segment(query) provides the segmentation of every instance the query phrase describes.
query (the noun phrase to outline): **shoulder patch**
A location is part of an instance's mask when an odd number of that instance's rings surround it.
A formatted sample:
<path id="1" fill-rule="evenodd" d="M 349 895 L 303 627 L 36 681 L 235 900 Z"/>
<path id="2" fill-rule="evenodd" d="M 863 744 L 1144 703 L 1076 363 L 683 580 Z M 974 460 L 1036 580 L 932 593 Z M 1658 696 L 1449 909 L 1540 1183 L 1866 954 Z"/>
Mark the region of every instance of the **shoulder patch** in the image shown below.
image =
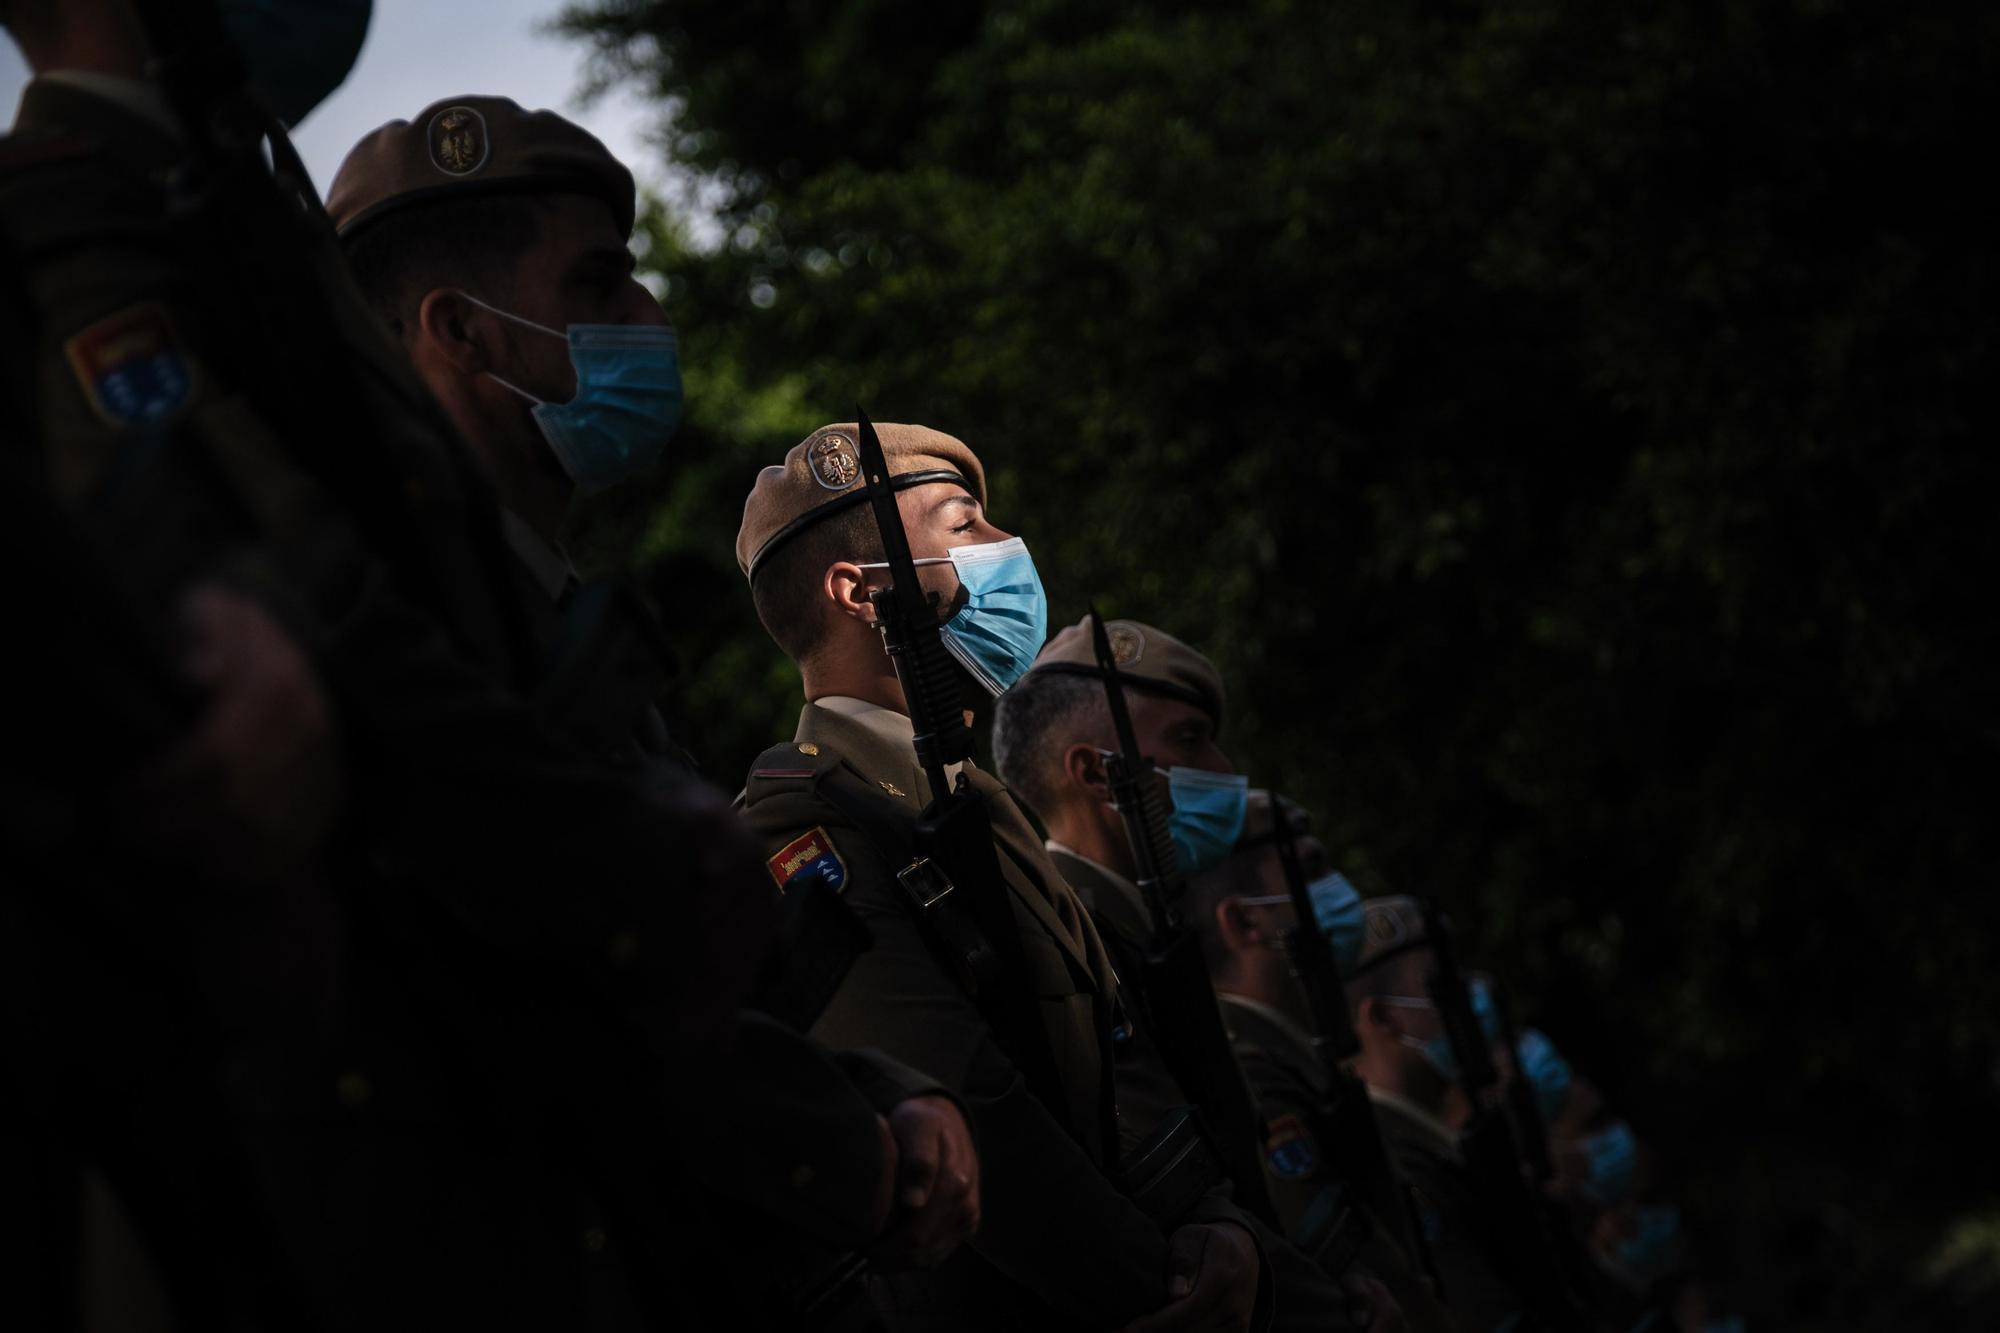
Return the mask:
<path id="1" fill-rule="evenodd" d="M 832 839 L 823 826 L 816 826 L 767 858 L 767 867 L 780 891 L 787 892 L 792 886 L 817 881 L 838 894 L 845 888 L 847 869 Z"/>
<path id="2" fill-rule="evenodd" d="M 64 342 L 65 356 L 87 401 L 99 417 L 112 426 L 125 427 L 159 420 L 182 410 L 194 396 L 194 374 L 168 310 L 157 302 L 130 306 L 94 323 Z"/>
<path id="3" fill-rule="evenodd" d="M 1317 1147 L 1308 1129 L 1298 1115 L 1289 1113 L 1269 1122 L 1266 1127 L 1265 1144 L 1267 1162 L 1271 1171 L 1282 1179 L 1297 1181 L 1309 1179 L 1315 1174 L 1319 1163 Z"/>

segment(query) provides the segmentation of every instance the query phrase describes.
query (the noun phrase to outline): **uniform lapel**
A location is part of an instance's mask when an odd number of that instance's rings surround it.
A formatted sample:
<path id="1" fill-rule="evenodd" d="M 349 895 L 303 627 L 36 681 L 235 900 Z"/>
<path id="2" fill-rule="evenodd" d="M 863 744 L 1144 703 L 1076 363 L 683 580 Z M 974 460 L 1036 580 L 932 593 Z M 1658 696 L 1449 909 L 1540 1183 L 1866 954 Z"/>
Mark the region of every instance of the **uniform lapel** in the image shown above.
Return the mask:
<path id="1" fill-rule="evenodd" d="M 987 798 L 1003 878 L 1016 898 L 1087 977 L 1100 976 L 1091 959 L 1093 941 L 1065 923 L 1052 902 L 1054 894 L 1070 892 L 1050 866 L 1038 838 L 1004 786 L 969 762 L 964 769 L 973 790 Z M 883 736 L 853 717 L 808 703 L 802 713 L 796 737 L 800 743 L 829 745 L 864 782 L 904 806 L 913 820 L 927 806 L 930 796 L 928 780 L 916 764 L 914 752 L 908 745 L 892 745 Z M 1086 919 L 1080 929 L 1091 930 Z"/>
<path id="2" fill-rule="evenodd" d="M 1049 854 L 1058 871 L 1069 881 L 1092 914 L 1121 940 L 1137 949 L 1146 948 L 1151 929 L 1136 887 L 1116 880 L 1095 862 L 1058 850 Z"/>
<path id="3" fill-rule="evenodd" d="M 1080 922 L 1073 927 L 1065 923 L 1054 905 L 1058 894 L 1074 898 L 1074 892 L 1050 861 L 1044 845 L 1009 790 L 995 778 L 969 764 L 965 770 L 972 788 L 987 798 L 1004 866 L 1012 863 L 1015 873 L 1007 877 L 1021 899 L 1058 941 L 1072 960 L 1102 985 L 1099 969 L 1102 960 L 1092 958 L 1093 953 L 1101 953 L 1082 903 L 1072 903 Z"/>

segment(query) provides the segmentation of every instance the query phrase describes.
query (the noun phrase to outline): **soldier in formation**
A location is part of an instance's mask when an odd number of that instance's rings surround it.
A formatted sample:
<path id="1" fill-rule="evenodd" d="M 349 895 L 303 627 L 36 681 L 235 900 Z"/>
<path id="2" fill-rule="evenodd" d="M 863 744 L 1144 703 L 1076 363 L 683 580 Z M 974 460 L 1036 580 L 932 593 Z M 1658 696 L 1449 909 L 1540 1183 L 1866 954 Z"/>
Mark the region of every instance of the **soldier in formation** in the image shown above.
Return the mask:
<path id="1" fill-rule="evenodd" d="M 0 0 L 0 17 L 36 72 L 0 158 L 8 535 L 44 645 L 8 749 L 4 1149 L 15 1170 L 16 1291 L 37 1327 L 1132 1328 L 1483 1328 L 1552 1317 L 1449 1214 L 1452 1141 L 1481 1092 L 1454 1095 L 1425 1006 L 1427 921 L 1392 903 L 1361 906 L 1279 799 L 1253 794 L 1221 749 L 1221 677 L 1195 649 L 1136 621 L 1047 638 L 1046 596 L 1024 544 L 992 524 L 980 460 L 945 431 L 857 422 L 818 429 L 755 478 L 736 545 L 756 613 L 805 686 L 798 731 L 752 763 L 735 811 L 667 732 L 659 700 L 677 668 L 665 634 L 631 587 L 579 577 L 560 541 L 569 501 L 659 466 L 682 409 L 678 340 L 632 270 L 633 177 L 580 127 L 497 96 L 452 95 L 368 135 L 344 162 L 323 208 L 283 133 L 353 60 L 367 5 L 321 7 L 315 24 L 138 0 Z M 1499 1044 L 1498 1063 L 1542 1099 L 1554 1198 L 1611 1278 L 1636 1291 L 1669 1269 L 1678 1242 L 1631 1135 L 1533 1033 Z M 1343 1067 L 1287 982 L 1300 903 L 1335 945 L 1360 1055 Z M 1322 1115 L 1354 1070 L 1367 1079 L 1398 1174 L 1388 1196 Z M 964 710 L 996 695 L 1000 780 L 975 763 Z"/>

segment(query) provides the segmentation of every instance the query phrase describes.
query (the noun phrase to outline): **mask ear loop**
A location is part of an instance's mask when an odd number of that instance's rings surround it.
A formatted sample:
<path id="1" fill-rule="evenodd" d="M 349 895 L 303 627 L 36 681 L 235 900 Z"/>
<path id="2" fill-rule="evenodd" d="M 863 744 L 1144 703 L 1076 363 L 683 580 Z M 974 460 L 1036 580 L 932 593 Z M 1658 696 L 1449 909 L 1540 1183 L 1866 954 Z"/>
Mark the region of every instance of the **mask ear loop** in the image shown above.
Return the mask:
<path id="1" fill-rule="evenodd" d="M 567 334 L 537 322 L 499 308 L 476 297 L 461 289 L 454 289 L 462 298 L 479 307 L 502 318 L 568 342 Z M 530 393 L 492 371 L 484 371 L 487 376 L 532 404 L 538 406 L 548 406 L 548 401 Z"/>

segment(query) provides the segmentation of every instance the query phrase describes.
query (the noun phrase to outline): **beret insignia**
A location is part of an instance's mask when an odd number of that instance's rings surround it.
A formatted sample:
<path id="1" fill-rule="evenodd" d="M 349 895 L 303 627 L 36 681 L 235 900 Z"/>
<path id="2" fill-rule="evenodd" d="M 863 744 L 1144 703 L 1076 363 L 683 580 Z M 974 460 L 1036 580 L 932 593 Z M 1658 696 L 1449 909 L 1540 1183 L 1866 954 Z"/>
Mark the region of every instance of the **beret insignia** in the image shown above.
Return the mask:
<path id="1" fill-rule="evenodd" d="M 1369 944 L 1386 948 L 1401 942 L 1407 934 L 1403 922 L 1392 908 L 1371 906 L 1365 915 L 1366 929 Z"/>
<path id="2" fill-rule="evenodd" d="M 814 443 L 806 453 L 814 479 L 824 488 L 836 491 L 848 489 L 859 476 L 860 467 L 856 445 L 843 434 L 831 431 Z"/>
<path id="3" fill-rule="evenodd" d="M 844 889 L 848 870 L 824 827 L 817 826 L 780 849 L 767 860 L 767 867 L 780 891 L 787 892 L 816 880 L 836 894 Z"/>
<path id="4" fill-rule="evenodd" d="M 1106 628 L 1115 664 L 1122 667 L 1138 663 L 1143 653 L 1145 640 L 1139 630 L 1129 624 L 1114 622 Z"/>
<path id="5" fill-rule="evenodd" d="M 441 171 L 453 176 L 469 175 L 485 165 L 491 152 L 484 115 L 471 107 L 456 105 L 439 110 L 426 128 L 431 162 Z"/>

